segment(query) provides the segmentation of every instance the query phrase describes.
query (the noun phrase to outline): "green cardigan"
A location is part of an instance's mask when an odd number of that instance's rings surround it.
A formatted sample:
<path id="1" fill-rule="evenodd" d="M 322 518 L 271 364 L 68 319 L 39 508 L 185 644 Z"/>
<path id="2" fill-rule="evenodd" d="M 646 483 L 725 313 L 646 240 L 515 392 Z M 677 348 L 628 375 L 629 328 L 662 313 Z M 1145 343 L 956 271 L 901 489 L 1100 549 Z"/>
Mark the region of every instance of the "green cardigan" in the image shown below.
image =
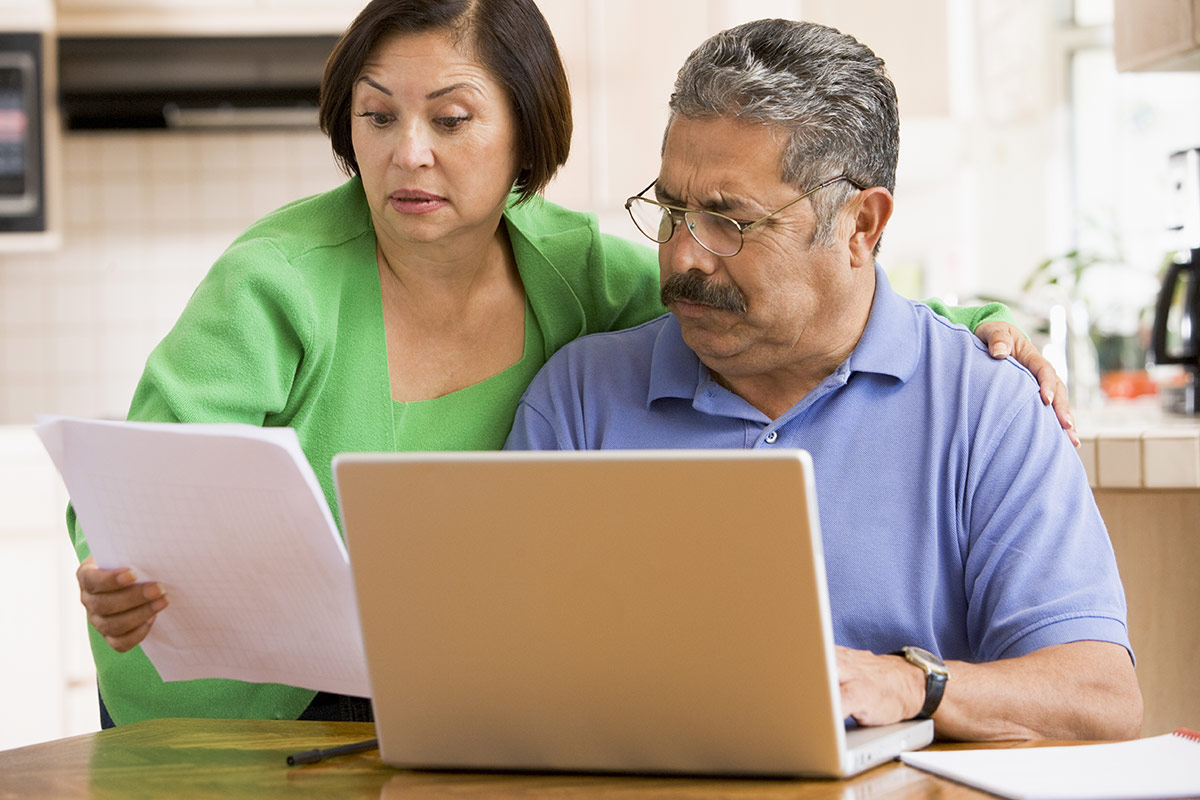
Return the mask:
<path id="1" fill-rule="evenodd" d="M 525 353 L 521 361 L 498 375 L 445 397 L 419 403 L 395 403 L 391 396 L 374 232 L 360 180 L 354 178 L 332 191 L 290 204 L 256 222 L 219 258 L 194 293 L 177 323 L 150 355 L 130 408 L 130 420 L 180 422 L 234 422 L 294 428 L 337 519 L 330 461 L 337 452 L 501 448 L 525 386 L 549 356 L 577 336 L 637 325 L 665 312 L 658 300 L 657 258 L 653 250 L 599 232 L 594 216 L 570 211 L 539 199 L 506 210 L 505 221 L 527 297 Z M 89 626 L 100 691 L 117 725 L 154 717 L 297 718 L 315 693 L 290 686 L 211 679 L 164 683 L 139 647 L 118 654 Z M 970 327 L 1005 314 L 1003 306 L 956 310 L 937 304 L 936 311 Z M 70 508 L 67 522 L 80 561 L 90 550 Z"/>

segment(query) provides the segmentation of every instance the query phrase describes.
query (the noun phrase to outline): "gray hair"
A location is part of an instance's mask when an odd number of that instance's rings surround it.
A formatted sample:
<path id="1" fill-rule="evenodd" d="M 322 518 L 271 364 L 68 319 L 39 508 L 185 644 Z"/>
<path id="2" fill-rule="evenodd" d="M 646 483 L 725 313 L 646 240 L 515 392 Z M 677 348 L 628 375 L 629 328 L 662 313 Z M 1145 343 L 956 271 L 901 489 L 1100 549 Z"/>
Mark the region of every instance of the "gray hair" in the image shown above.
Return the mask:
<path id="1" fill-rule="evenodd" d="M 899 144 L 899 118 L 895 87 L 886 73 L 884 62 L 859 41 L 834 29 L 813 23 L 779 19 L 751 21 L 714 35 L 692 52 L 679 72 L 669 106 L 668 132 L 676 117 L 701 120 L 727 116 L 779 127 L 790 136 L 780 164 L 780 179 L 804 192 L 826 179 L 843 174 L 860 187 L 882 186 L 893 192 Z M 811 196 L 818 221 L 813 242 L 823 245 L 832 244 L 838 214 L 856 190 L 850 183 L 840 182 Z"/>

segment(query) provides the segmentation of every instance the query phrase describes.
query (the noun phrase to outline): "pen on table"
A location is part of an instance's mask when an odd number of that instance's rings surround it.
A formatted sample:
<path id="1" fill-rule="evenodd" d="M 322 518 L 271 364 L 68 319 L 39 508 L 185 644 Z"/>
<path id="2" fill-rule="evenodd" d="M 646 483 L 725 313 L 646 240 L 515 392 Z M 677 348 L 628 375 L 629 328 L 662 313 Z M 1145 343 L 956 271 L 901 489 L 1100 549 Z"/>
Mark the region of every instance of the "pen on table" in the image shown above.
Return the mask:
<path id="1" fill-rule="evenodd" d="M 295 765 L 317 763 L 327 758 L 358 753 L 373 749 L 378 747 L 378 739 L 373 739 L 322 750 L 316 749 L 287 756 L 287 762 L 288 766 Z"/>

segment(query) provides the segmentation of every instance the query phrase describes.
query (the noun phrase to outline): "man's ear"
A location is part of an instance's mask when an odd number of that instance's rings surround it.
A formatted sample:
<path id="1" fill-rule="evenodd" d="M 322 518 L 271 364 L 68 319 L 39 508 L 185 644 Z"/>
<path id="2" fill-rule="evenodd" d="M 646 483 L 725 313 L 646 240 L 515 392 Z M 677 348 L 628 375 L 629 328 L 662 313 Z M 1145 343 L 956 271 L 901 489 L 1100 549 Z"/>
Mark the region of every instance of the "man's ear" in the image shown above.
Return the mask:
<path id="1" fill-rule="evenodd" d="M 877 186 L 862 190 L 851 204 L 852 209 L 855 214 L 855 227 L 849 242 L 852 266 L 857 267 L 872 266 L 874 262 L 874 248 L 889 220 L 894 208 L 894 201 L 892 195 L 886 188 Z"/>

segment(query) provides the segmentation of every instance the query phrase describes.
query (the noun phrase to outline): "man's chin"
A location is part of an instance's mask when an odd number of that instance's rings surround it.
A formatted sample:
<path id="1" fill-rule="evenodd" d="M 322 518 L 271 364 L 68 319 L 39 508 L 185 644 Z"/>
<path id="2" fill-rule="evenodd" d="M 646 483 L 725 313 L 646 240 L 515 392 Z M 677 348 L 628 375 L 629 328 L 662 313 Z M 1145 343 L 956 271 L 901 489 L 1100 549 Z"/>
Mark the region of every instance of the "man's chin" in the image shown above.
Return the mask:
<path id="1" fill-rule="evenodd" d="M 673 303 L 671 309 L 680 326 L 680 332 L 685 344 L 707 365 L 711 367 L 716 363 L 735 356 L 741 351 L 740 337 L 734 329 L 733 312 L 722 311 L 705 306 L 694 306 L 704 312 L 691 317 L 680 314 Z"/>

